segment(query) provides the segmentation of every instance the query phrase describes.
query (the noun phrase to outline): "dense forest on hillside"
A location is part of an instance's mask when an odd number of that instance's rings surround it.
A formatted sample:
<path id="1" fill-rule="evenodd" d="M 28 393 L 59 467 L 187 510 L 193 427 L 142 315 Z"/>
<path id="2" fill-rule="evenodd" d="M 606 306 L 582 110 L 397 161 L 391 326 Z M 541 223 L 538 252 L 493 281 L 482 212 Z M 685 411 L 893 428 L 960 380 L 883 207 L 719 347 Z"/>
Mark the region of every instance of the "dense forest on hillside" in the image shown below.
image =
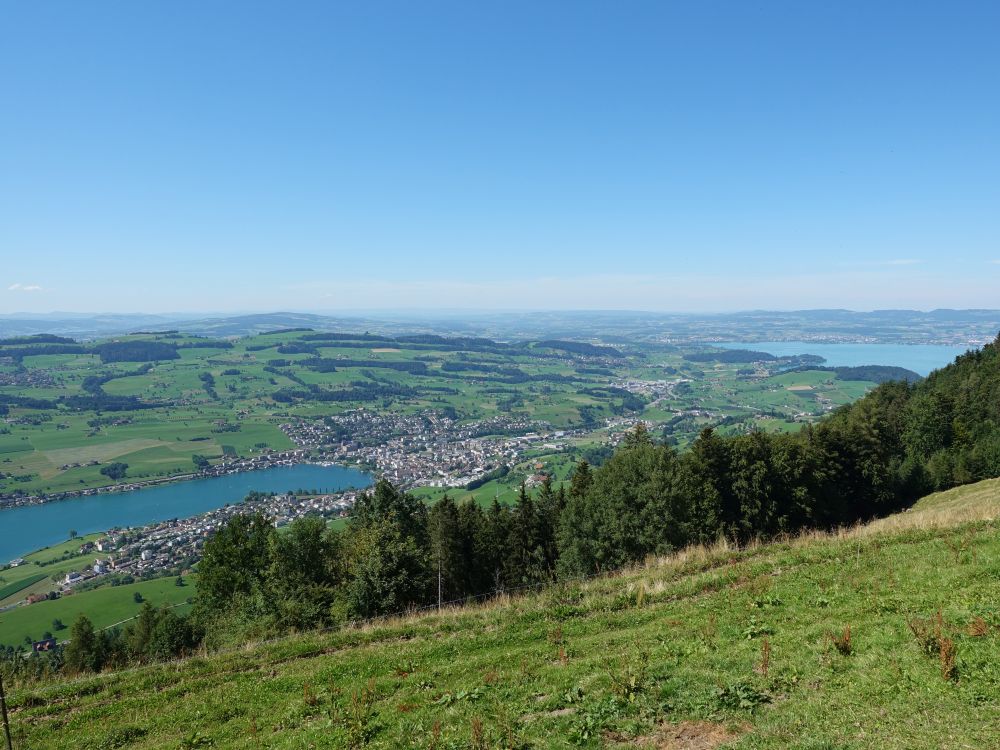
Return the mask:
<path id="1" fill-rule="evenodd" d="M 93 350 L 99 355 L 103 363 L 120 362 L 147 362 L 176 359 L 180 357 L 177 351 L 177 346 L 163 342 L 142 340 L 133 340 L 131 341 L 116 341 L 108 342 L 94 346 Z"/>
<path id="2" fill-rule="evenodd" d="M 853 381 L 867 381 L 879 384 L 895 380 L 915 382 L 922 377 L 917 373 L 903 367 L 879 365 L 851 366 L 826 366 L 811 364 L 790 369 L 786 372 L 797 372 L 820 371 L 833 372 L 838 380 Z"/>
<path id="3" fill-rule="evenodd" d="M 743 349 L 732 349 L 723 351 L 711 352 L 697 352 L 684 355 L 684 359 L 693 362 L 712 362 L 745 363 L 772 361 L 778 359 L 775 355 L 765 352 Z"/>
<path id="4" fill-rule="evenodd" d="M 446 497 L 430 507 L 383 480 L 358 500 L 345 530 L 332 532 L 320 518 L 297 521 L 280 534 L 264 516 L 239 516 L 207 543 L 202 561 L 195 612 L 190 619 L 148 614 L 143 635 L 133 625 L 121 633 L 90 637 L 86 617 L 76 623 L 64 660 L 75 670 L 181 652 L 204 638 L 208 644 L 395 613 L 411 607 L 499 593 L 571 576 L 611 570 L 646 557 L 725 536 L 738 543 L 806 528 L 831 528 L 901 510 L 926 492 L 1000 475 L 1000 339 L 915 383 L 886 382 L 860 400 L 796 434 L 719 436 L 707 428 L 685 452 L 654 441 L 640 423 L 611 457 L 595 470 L 580 461 L 567 489 L 545 482 L 536 494 L 523 488 L 516 506 L 459 504 Z"/>

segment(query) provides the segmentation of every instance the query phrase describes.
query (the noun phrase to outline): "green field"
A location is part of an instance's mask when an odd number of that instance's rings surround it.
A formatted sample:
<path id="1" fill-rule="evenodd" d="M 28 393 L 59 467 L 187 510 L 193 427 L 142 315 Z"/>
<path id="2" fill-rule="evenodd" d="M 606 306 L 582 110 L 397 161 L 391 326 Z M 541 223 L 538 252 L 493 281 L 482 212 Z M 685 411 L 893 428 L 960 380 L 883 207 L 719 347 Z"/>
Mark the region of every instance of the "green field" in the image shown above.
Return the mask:
<path id="1" fill-rule="evenodd" d="M 39 640 L 46 631 L 53 632 L 56 637 L 65 638 L 76 619 L 82 614 L 86 614 L 97 628 L 107 627 L 137 615 L 141 606 L 133 597 L 137 593 L 155 606 L 180 604 L 193 596 L 196 589 L 196 575 L 184 578 L 187 585 L 181 587 L 175 586 L 175 578 L 164 578 L 118 586 L 111 586 L 64 596 L 58 599 L 20 607 L 0 613 L 0 644 L 17 646 L 25 643 L 26 639 Z M 53 631 L 53 621 L 59 619 L 68 630 L 57 632 Z"/>
<path id="2" fill-rule="evenodd" d="M 35 583 L 46 578 L 46 574 L 36 574 L 0 587 L 0 602 L 6 598 L 10 597 Z"/>
<path id="3" fill-rule="evenodd" d="M 927 498 L 907 513 L 837 535 L 814 534 L 751 549 L 695 548 L 614 576 L 565 583 L 533 594 L 328 633 L 306 634 L 173 663 L 50 683 L 13 685 L 11 700 L 15 746 L 41 750 L 71 747 L 182 748 L 614 747 L 897 750 L 992 747 L 1000 733 L 1000 614 L 996 592 L 1000 576 L 1000 482 L 992 481 Z"/>
<path id="4" fill-rule="evenodd" d="M 102 535 L 91 534 L 40 550 L 24 557 L 25 563 L 17 567 L 0 570 L 0 586 L 12 586 L 31 578 L 35 582 L 17 587 L 14 592 L 0 597 L 0 607 L 9 605 L 25 598 L 31 594 L 47 592 L 57 587 L 52 580 L 52 576 L 62 577 L 71 570 L 78 570 L 86 564 L 91 564 L 94 558 L 94 554 L 80 555 L 78 549 L 86 541 L 94 541 Z"/>

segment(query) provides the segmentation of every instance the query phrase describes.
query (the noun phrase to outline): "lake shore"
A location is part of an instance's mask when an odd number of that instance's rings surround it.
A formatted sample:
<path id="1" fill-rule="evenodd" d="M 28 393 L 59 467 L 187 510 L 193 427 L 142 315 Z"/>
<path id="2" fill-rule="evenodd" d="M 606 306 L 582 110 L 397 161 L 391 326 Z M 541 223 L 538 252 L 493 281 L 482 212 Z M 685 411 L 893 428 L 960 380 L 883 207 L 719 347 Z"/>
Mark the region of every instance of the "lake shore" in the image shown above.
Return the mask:
<path id="1" fill-rule="evenodd" d="M 373 480 L 372 475 L 356 467 L 339 464 L 323 464 L 301 461 L 296 463 L 274 465 L 249 471 L 241 471 L 150 486 L 126 492 L 103 492 L 56 503 L 42 503 L 11 508 L 0 513 L 5 531 L 0 537 L 0 561 L 13 559 L 35 549 L 63 541 L 70 530 L 85 534 L 115 528 L 135 528 L 199 516 L 241 502 L 251 493 L 283 495 L 315 493 L 330 497 L 370 486 Z"/>
<path id="2" fill-rule="evenodd" d="M 237 458 L 215 464 L 206 469 L 200 471 L 139 480 L 77 490 L 46 494 L 21 495 L 14 493 L 0 493 L 0 512 L 6 509 L 34 505 L 102 494 L 125 492 L 180 482 L 259 470 L 275 466 L 290 466 L 302 463 L 309 463 L 309 451 L 301 449 L 263 453 L 258 456 Z M 317 465 L 324 465 L 317 460 Z"/>
<path id="3" fill-rule="evenodd" d="M 728 349 L 748 349 L 767 353 L 779 357 L 801 356 L 807 353 L 823 357 L 827 366 L 840 367 L 852 367 L 874 365 L 901 367 L 925 376 L 935 369 L 943 367 L 970 349 L 979 348 L 974 345 L 949 345 L 914 343 L 880 343 L 874 342 L 852 343 L 836 343 L 800 340 L 750 341 L 710 341 L 712 346 Z"/>

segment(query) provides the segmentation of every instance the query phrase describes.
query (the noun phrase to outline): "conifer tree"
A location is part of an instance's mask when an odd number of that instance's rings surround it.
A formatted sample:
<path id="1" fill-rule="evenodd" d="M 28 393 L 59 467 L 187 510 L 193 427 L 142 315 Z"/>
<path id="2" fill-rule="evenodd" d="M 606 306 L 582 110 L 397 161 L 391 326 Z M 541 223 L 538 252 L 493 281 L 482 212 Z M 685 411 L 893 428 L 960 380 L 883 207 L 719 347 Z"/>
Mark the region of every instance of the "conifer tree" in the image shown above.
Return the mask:
<path id="1" fill-rule="evenodd" d="M 71 672 L 99 671 L 104 663 L 103 642 L 99 634 L 95 632 L 92 622 L 85 615 L 81 615 L 71 628 L 70 640 L 65 649 L 64 656 L 66 668 Z"/>

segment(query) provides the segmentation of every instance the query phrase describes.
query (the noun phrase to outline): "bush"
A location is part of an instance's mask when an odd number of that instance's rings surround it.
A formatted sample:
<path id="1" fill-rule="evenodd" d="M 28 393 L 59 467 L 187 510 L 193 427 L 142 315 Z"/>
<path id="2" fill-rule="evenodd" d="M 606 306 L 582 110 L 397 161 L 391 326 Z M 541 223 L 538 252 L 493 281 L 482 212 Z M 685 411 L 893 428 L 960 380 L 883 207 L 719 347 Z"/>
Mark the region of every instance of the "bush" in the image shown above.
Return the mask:
<path id="1" fill-rule="evenodd" d="M 116 462 L 100 468 L 100 473 L 108 477 L 113 480 L 119 480 L 125 477 L 128 467 L 128 463 Z"/>

